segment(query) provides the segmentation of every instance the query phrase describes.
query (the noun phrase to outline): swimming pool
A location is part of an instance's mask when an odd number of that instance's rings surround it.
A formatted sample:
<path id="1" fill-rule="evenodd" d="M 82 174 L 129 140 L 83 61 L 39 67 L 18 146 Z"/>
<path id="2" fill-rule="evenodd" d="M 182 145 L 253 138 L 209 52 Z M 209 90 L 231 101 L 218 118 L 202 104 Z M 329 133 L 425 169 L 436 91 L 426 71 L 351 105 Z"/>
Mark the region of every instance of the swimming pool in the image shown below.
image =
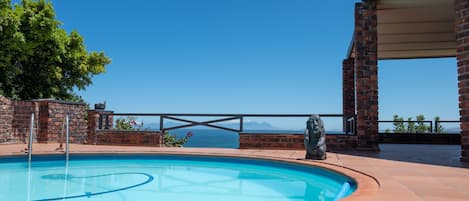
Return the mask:
<path id="1" fill-rule="evenodd" d="M 0 158 L 0 180 L 2 184 L 0 191 L 0 200 L 88 200 L 124 201 L 135 200 L 141 201 L 148 200 L 171 201 L 195 200 L 238 201 L 277 201 L 295 200 L 299 201 L 328 200 L 337 200 L 351 194 L 356 188 L 356 183 L 350 178 L 322 168 L 269 160 L 225 157 L 170 155 L 72 155 L 68 163 L 64 162 L 63 156 L 35 156 L 30 168 L 23 157 Z"/>

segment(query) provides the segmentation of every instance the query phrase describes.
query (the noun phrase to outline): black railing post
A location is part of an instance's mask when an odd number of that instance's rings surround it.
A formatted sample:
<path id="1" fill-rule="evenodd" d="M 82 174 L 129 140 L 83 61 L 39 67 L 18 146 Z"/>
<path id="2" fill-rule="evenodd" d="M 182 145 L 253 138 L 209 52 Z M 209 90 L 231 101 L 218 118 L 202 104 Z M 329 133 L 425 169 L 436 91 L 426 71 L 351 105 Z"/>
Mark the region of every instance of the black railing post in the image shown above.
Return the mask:
<path id="1" fill-rule="evenodd" d="M 430 128 L 429 132 L 432 133 L 433 131 L 433 123 L 434 122 L 430 121 Z"/>
<path id="2" fill-rule="evenodd" d="M 105 129 L 110 129 L 109 124 L 109 116 L 107 113 L 105 116 Z"/>
<path id="3" fill-rule="evenodd" d="M 160 130 L 159 128 L 160 132 L 160 147 L 163 146 L 164 146 L 164 136 L 165 132 L 164 127 L 164 120 L 165 116 L 164 115 L 160 115 Z"/>
<path id="4" fill-rule="evenodd" d="M 243 126 L 244 122 L 244 117 L 242 116 L 238 117 L 240 118 L 240 128 L 239 126 L 240 132 L 243 132 L 244 130 L 244 124 Z"/>
<path id="5" fill-rule="evenodd" d="M 162 131 L 164 127 L 164 117 L 162 114 L 160 117 L 160 126 L 159 130 Z"/>
<path id="6" fill-rule="evenodd" d="M 103 114 L 99 114 L 98 127 L 98 129 L 102 129 L 103 125 Z"/>
<path id="7" fill-rule="evenodd" d="M 164 147 L 165 140 L 164 142 L 165 130 L 163 129 L 159 132 L 161 132 L 160 137 L 160 147 Z"/>

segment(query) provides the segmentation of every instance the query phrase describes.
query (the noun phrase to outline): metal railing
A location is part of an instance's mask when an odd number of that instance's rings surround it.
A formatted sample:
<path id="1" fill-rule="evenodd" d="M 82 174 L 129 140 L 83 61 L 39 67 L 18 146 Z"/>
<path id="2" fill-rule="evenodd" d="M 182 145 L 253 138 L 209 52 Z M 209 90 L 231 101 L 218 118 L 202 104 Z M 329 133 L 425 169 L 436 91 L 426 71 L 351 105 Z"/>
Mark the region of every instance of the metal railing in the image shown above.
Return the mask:
<path id="1" fill-rule="evenodd" d="M 348 117 L 344 123 L 344 132 L 347 134 L 356 134 L 356 116 L 351 116 L 353 117 Z"/>
<path id="2" fill-rule="evenodd" d="M 118 116 L 159 117 L 159 131 L 167 131 L 184 128 L 196 126 L 205 126 L 218 129 L 234 132 L 240 133 L 245 131 L 244 124 L 246 118 L 302 118 L 300 117 L 308 118 L 313 114 L 194 114 L 172 113 L 112 113 L 108 114 L 100 114 L 98 122 L 98 129 L 110 129 L 111 127 L 110 116 Z M 225 126 L 219 125 L 215 125 L 215 123 L 219 123 L 226 122 L 234 120 L 239 120 L 239 127 L 235 128 L 230 128 Z M 165 127 L 165 120 L 171 120 L 186 123 L 186 124 L 175 126 Z M 323 118 L 344 118 L 343 114 L 318 114 Z M 204 121 L 199 121 L 188 119 L 188 117 L 192 118 L 207 117 L 214 117 L 218 119 Z M 344 129 L 343 133 L 346 133 Z"/>
<path id="3" fill-rule="evenodd" d="M 190 113 L 186 114 L 182 113 L 108 113 L 104 114 L 100 114 L 98 122 L 98 129 L 111 129 L 110 116 L 126 116 L 149 117 L 159 117 L 159 131 L 167 131 L 197 126 L 204 126 L 239 133 L 245 131 L 244 124 L 246 118 L 257 118 L 261 117 L 270 118 L 293 118 L 304 117 L 306 118 L 311 116 L 311 114 L 208 114 Z M 343 118 L 343 127 L 342 131 L 344 134 L 355 135 L 357 127 L 356 122 L 357 116 L 346 117 L 342 114 L 319 114 L 320 116 L 325 118 L 329 117 L 338 118 Z M 419 121 L 416 120 L 408 121 L 379 120 L 378 123 L 413 123 L 415 124 L 422 123 L 426 124 L 430 127 L 426 133 L 437 133 L 440 123 L 459 123 L 460 121 L 449 120 L 429 121 L 431 120 Z M 220 125 L 215 125 L 215 123 L 220 123 L 234 120 L 239 120 L 239 128 L 231 128 Z M 165 127 L 165 120 L 171 120 L 186 123 L 186 124 L 175 126 Z M 218 117 L 217 119 L 206 121 L 197 121 L 186 118 L 188 117 Z"/>
<path id="4" fill-rule="evenodd" d="M 69 138 L 70 140 L 69 131 L 69 115 L 66 115 L 65 120 L 65 124 L 66 140 L 66 147 L 65 151 L 66 163 L 68 163 L 69 159 Z"/>
<path id="5" fill-rule="evenodd" d="M 429 120 L 419 121 L 415 120 L 409 121 L 403 121 L 385 120 L 380 120 L 382 121 L 378 121 L 378 123 L 402 123 L 406 124 L 411 123 L 422 123 L 427 124 L 429 125 L 428 130 L 423 133 L 439 133 L 442 131 L 439 131 L 439 127 L 441 123 L 460 123 L 460 121 L 452 120 L 443 120 L 433 121 Z M 384 133 L 382 132 L 380 131 L 380 133 Z M 405 133 L 407 133 L 406 131 Z"/>
<path id="6" fill-rule="evenodd" d="M 434 123 L 435 127 L 435 131 L 433 132 L 437 132 L 435 133 L 439 132 L 439 127 L 441 123 L 461 123 L 461 121 L 453 120 L 448 120 L 450 121 L 446 120 L 438 120 L 440 121 L 435 121 Z"/>
<path id="7" fill-rule="evenodd" d="M 32 145 L 33 141 L 34 127 L 34 122 L 35 118 L 34 113 L 31 114 L 30 131 L 28 145 L 28 166 L 31 166 L 32 154 Z"/>

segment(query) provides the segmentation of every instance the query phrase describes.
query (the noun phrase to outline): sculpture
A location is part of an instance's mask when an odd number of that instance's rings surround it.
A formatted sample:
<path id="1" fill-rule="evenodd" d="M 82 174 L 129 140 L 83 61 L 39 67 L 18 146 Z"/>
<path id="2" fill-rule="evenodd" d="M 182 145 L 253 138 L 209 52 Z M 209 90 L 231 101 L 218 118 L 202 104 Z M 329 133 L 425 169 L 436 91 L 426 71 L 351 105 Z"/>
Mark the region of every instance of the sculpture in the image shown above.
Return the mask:
<path id="1" fill-rule="evenodd" d="M 304 135 L 304 142 L 306 150 L 306 154 L 305 158 L 308 159 L 316 159 L 325 160 L 326 158 L 326 141 L 324 125 L 323 121 L 321 120 L 319 115 L 313 115 L 307 120 L 306 125 L 306 127 Z"/>

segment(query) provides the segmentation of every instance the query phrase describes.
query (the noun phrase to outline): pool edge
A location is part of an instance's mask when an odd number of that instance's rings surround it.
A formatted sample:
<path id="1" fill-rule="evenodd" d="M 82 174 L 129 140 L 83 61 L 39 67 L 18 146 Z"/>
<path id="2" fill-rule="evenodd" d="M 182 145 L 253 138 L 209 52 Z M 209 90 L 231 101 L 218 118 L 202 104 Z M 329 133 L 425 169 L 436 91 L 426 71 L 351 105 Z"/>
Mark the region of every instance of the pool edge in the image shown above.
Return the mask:
<path id="1" fill-rule="evenodd" d="M 160 150 L 157 152 L 152 151 L 150 152 L 143 151 L 127 152 L 121 152 L 100 150 L 99 152 L 74 152 L 69 154 L 72 156 L 101 156 L 106 155 L 110 156 L 115 155 L 124 155 L 128 156 L 135 155 L 146 155 L 150 156 L 155 155 L 165 155 L 188 156 L 226 157 L 245 159 L 258 159 L 283 163 L 288 163 L 297 165 L 319 167 L 341 175 L 344 175 L 355 181 L 357 186 L 355 191 L 352 194 L 345 198 L 341 199 L 346 201 L 369 200 L 377 193 L 380 188 L 379 180 L 371 175 L 356 169 L 322 161 L 314 160 L 294 159 L 270 156 L 241 153 L 218 153 L 194 151 L 188 151 L 180 152 L 176 151 Z M 11 158 L 26 157 L 25 154 L 15 154 L 0 155 L 0 158 Z M 34 156 L 59 156 L 64 155 L 59 153 L 39 153 Z"/>

